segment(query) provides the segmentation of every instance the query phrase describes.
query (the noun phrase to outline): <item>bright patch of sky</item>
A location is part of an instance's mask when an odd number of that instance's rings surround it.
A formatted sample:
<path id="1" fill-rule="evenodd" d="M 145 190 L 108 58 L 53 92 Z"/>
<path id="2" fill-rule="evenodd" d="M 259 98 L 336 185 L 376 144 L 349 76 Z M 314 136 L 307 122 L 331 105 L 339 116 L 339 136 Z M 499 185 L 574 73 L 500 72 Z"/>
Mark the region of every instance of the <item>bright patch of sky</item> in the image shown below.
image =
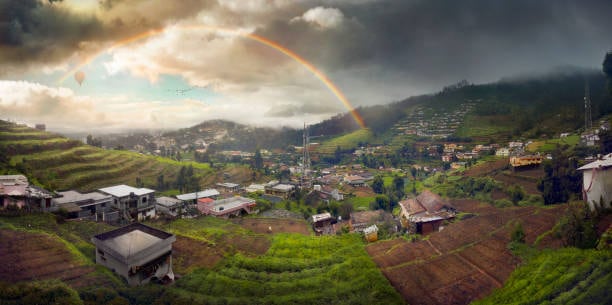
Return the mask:
<path id="1" fill-rule="evenodd" d="M 59 80 L 68 72 L 56 70 L 51 73 L 28 74 L 25 78 L 32 82 L 37 82 L 52 87 L 65 87 L 73 90 L 76 95 L 109 98 L 120 96 L 125 97 L 128 102 L 157 101 L 166 102 L 177 101 L 187 99 L 195 100 L 210 104 L 218 100 L 220 96 L 207 87 L 193 86 L 186 82 L 184 78 L 176 75 L 162 74 L 156 82 L 152 83 L 148 79 L 135 76 L 124 70 L 110 72 L 103 64 L 112 59 L 110 54 L 103 54 L 80 70 L 86 75 L 84 81 L 79 85 L 74 76 L 70 75 L 60 84 Z"/>

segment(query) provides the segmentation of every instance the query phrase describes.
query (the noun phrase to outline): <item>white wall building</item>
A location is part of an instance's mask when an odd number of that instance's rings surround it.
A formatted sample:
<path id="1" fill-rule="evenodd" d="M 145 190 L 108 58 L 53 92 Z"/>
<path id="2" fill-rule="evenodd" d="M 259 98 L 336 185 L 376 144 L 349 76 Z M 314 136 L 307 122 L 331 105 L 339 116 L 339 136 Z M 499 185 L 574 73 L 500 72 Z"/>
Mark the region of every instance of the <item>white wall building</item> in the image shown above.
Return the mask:
<path id="1" fill-rule="evenodd" d="M 588 204 L 591 210 L 594 210 L 596 206 L 600 206 L 600 201 L 603 200 L 603 207 L 610 208 L 612 201 L 612 152 L 602 158 L 578 168 L 583 174 L 583 197 Z"/>

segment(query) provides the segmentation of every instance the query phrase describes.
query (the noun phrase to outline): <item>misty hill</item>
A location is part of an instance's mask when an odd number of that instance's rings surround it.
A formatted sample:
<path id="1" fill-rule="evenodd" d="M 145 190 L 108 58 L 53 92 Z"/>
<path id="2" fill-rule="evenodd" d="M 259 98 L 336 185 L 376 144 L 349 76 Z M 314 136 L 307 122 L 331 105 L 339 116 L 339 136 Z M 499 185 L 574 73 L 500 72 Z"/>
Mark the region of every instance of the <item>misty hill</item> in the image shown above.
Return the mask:
<path id="1" fill-rule="evenodd" d="M 444 136 L 449 140 L 467 140 L 479 142 L 510 139 L 514 137 L 539 138 L 579 129 L 584 125 L 584 106 L 585 84 L 587 80 L 592 104 L 592 116 L 594 120 L 612 112 L 612 101 L 606 96 L 604 75 L 600 71 L 572 68 L 563 68 L 544 74 L 509 78 L 486 84 L 473 84 L 463 81 L 447 86 L 435 93 L 410 97 L 390 104 L 360 107 L 355 110 L 362 116 L 371 136 L 359 137 L 349 136 L 353 141 L 345 141 L 347 136 L 361 128 L 350 113 L 346 112 L 310 126 L 310 135 L 319 137 L 314 141 L 323 143 L 325 153 L 332 151 L 339 145 L 344 150 L 353 148 L 358 144 L 390 144 L 394 147 L 415 140 L 419 136 L 404 136 L 403 126 L 419 121 L 435 125 L 444 125 L 454 118 L 456 125 Z M 301 129 L 258 127 L 250 126 L 224 120 L 211 120 L 191 127 L 165 133 L 161 136 L 179 147 L 192 149 L 205 143 L 212 144 L 213 150 L 237 150 L 254 151 L 257 147 L 269 149 L 284 148 L 290 145 L 302 145 L 302 133 Z M 119 137 L 115 139 L 103 138 L 103 143 L 108 147 L 141 145 L 150 149 L 154 138 L 148 134 Z M 466 109 L 470 110 L 458 117 L 451 116 Z M 156 143 L 157 148 L 167 144 Z M 346 136 L 339 140 L 333 139 L 339 136 Z"/>
<path id="2" fill-rule="evenodd" d="M 588 80 L 593 112 L 593 118 L 612 112 L 612 105 L 605 95 L 605 79 L 602 73 L 596 70 L 567 69 L 537 76 L 503 79 L 495 83 L 477 85 L 468 83 L 464 81 L 446 87 L 434 94 L 411 97 L 385 106 L 362 107 L 357 110 L 362 114 L 367 126 L 376 133 L 383 133 L 406 114 L 406 110 L 417 105 L 428 106 L 436 109 L 453 108 L 462 103 L 469 102 L 475 103 L 474 114 L 482 116 L 491 115 L 511 115 L 516 119 L 520 119 L 519 133 L 525 132 L 533 128 L 548 127 L 576 129 L 583 125 L 584 121 L 583 117 L 585 86 L 585 80 Z M 350 121 L 350 116 L 346 114 L 314 125 L 312 129 L 322 128 L 333 131 L 333 126 L 338 126 L 343 132 L 355 130 L 355 126 Z M 549 124 L 549 119 L 563 125 Z M 562 120 L 557 120 L 553 117 L 561 115 Z"/>
<path id="3" fill-rule="evenodd" d="M 154 188 L 158 190 L 171 189 L 175 187 L 173 184 L 182 166 L 192 165 L 196 177 L 202 178 L 209 175 L 210 171 L 208 165 L 197 163 L 183 163 L 164 158 L 148 156 L 133 152 L 117 150 L 107 150 L 95 147 L 51 133 L 4 121 L 0 121 L 0 173 L 23 173 L 32 181 L 50 190 L 76 189 L 87 191 L 115 184 L 128 184 Z"/>
<path id="4" fill-rule="evenodd" d="M 224 120 L 210 120 L 189 128 L 181 129 L 177 131 L 165 133 L 163 136 L 173 138 L 178 145 L 191 145 L 195 141 L 202 140 L 208 144 L 213 143 L 218 149 L 237 150 L 243 150 L 254 151 L 257 147 L 266 148 L 284 148 L 288 145 L 296 145 L 302 141 L 302 136 L 301 131 L 290 128 L 280 128 L 254 127 Z"/>

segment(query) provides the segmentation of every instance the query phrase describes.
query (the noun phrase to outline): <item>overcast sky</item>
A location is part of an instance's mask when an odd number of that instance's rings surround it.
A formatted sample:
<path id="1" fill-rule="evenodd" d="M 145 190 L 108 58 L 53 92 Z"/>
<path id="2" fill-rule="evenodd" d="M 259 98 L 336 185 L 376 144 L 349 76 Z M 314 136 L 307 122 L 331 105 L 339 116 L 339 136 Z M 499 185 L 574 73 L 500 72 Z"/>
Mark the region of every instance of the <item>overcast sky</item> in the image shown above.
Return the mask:
<path id="1" fill-rule="evenodd" d="M 348 109 L 332 91 L 304 65 L 275 48 L 248 38 L 248 33 L 261 36 L 295 53 L 324 74 L 341 90 L 353 106 L 390 103 L 412 95 L 432 92 L 463 79 L 476 83 L 492 82 L 507 76 L 541 72 L 568 65 L 600 69 L 604 54 L 612 48 L 612 0 L 510 0 L 506 1 L 476 0 L 370 0 L 297 1 L 293 0 L 152 0 L 63 0 L 0 0 L 0 118 L 29 123 L 46 123 L 50 130 L 108 131 L 135 128 L 183 128 L 211 119 L 221 118 L 262 126 L 301 126 L 303 122 L 314 123 Z M 86 77 L 80 86 L 74 77 L 74 68 L 79 66 Z M 158 31 L 141 39 L 129 39 L 151 30 Z"/>

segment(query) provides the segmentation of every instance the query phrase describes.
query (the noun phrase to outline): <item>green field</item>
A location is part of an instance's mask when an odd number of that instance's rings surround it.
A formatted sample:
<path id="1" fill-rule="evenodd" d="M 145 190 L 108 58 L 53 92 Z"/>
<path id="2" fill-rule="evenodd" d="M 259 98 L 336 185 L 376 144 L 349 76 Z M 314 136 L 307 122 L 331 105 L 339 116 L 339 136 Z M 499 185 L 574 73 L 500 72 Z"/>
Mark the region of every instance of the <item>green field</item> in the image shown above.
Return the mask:
<path id="1" fill-rule="evenodd" d="M 504 116 L 481 116 L 471 114 L 473 115 L 467 115 L 463 123 L 456 132 L 456 135 L 460 137 L 479 137 L 495 135 L 496 134 L 511 131 L 513 123 L 511 118 Z"/>
<path id="2" fill-rule="evenodd" d="M 612 251 L 606 250 L 582 250 L 574 248 L 564 248 L 556 250 L 545 250 L 514 271 L 502 288 L 494 291 L 492 295 L 480 301 L 475 302 L 472 304 L 610 304 L 611 298 L 610 293 L 612 286 Z"/>
<path id="3" fill-rule="evenodd" d="M 94 283 L 107 283 L 97 287 L 71 287 L 57 281 L 31 281 L 27 283 L 0 283 L 0 304 L 24 304 L 22 300 L 45 300 L 49 302 L 69 296 L 73 299 L 77 293 L 86 304 L 106 303 L 113 299 L 120 304 L 234 304 L 404 304 L 402 298 L 392 287 L 365 251 L 365 244 L 360 234 L 348 234 L 320 237 L 286 233 L 270 234 L 257 234 L 226 220 L 207 217 L 185 219 L 167 223 L 161 222 L 149 223 L 176 234 L 201 251 L 212 251 L 224 257 L 212 267 L 181 268 L 181 278 L 171 285 L 165 286 L 152 284 L 138 287 L 127 287 L 120 278 L 105 268 L 98 266 L 91 276 L 100 277 Z M 105 224 L 89 222 L 75 222 L 57 223 L 53 214 L 35 214 L 17 217 L 0 216 L 0 229 L 47 235 L 60 241 L 59 246 L 68 249 L 75 257 L 74 264 L 94 267 L 94 247 L 90 241 L 91 236 L 113 229 Z M 263 240 L 270 241 L 268 250 L 259 255 L 248 251 L 242 251 L 242 242 L 256 241 L 255 248 Z M 185 258 L 175 257 L 177 264 Z"/>
<path id="4" fill-rule="evenodd" d="M 343 150 L 347 150 L 357 148 L 359 143 L 366 143 L 372 140 L 374 134 L 368 129 L 361 129 L 348 134 L 347 134 L 327 140 L 321 143 L 321 145 L 316 151 L 322 154 L 333 154 L 336 150 L 338 146 Z"/>
<path id="5" fill-rule="evenodd" d="M 571 135 L 564 138 L 559 138 L 541 141 L 536 141 L 530 144 L 526 149 L 532 152 L 552 152 L 558 146 L 562 146 L 567 145 L 573 147 L 579 144 L 580 139 L 580 135 Z"/>
<path id="6" fill-rule="evenodd" d="M 174 181 L 181 166 L 192 166 L 196 175 L 202 177 L 209 175 L 211 171 L 208 165 L 194 162 L 180 162 L 166 158 L 144 155 L 136 152 L 112 150 L 106 150 L 91 146 L 50 133 L 43 132 L 4 122 L 0 122 L 0 152 L 6 159 L 1 161 L 0 170 L 6 173 L 27 173 L 30 179 L 51 190 L 77 189 L 87 191 L 115 184 L 128 184 L 135 185 L 138 178 L 145 187 L 156 188 L 158 176 L 163 175 L 165 182 L 169 183 Z"/>
<path id="7" fill-rule="evenodd" d="M 318 237 L 293 234 L 281 234 L 274 236 L 271 247 L 265 255 L 258 257 L 248 257 L 241 255 L 235 255 L 226 259 L 222 264 L 213 270 L 199 269 L 182 278 L 169 288 L 164 298 L 181 303 L 191 300 L 197 303 L 216 304 L 403 304 L 402 300 L 398 293 L 393 289 L 366 253 L 361 236 L 352 234 L 335 237 Z"/>

